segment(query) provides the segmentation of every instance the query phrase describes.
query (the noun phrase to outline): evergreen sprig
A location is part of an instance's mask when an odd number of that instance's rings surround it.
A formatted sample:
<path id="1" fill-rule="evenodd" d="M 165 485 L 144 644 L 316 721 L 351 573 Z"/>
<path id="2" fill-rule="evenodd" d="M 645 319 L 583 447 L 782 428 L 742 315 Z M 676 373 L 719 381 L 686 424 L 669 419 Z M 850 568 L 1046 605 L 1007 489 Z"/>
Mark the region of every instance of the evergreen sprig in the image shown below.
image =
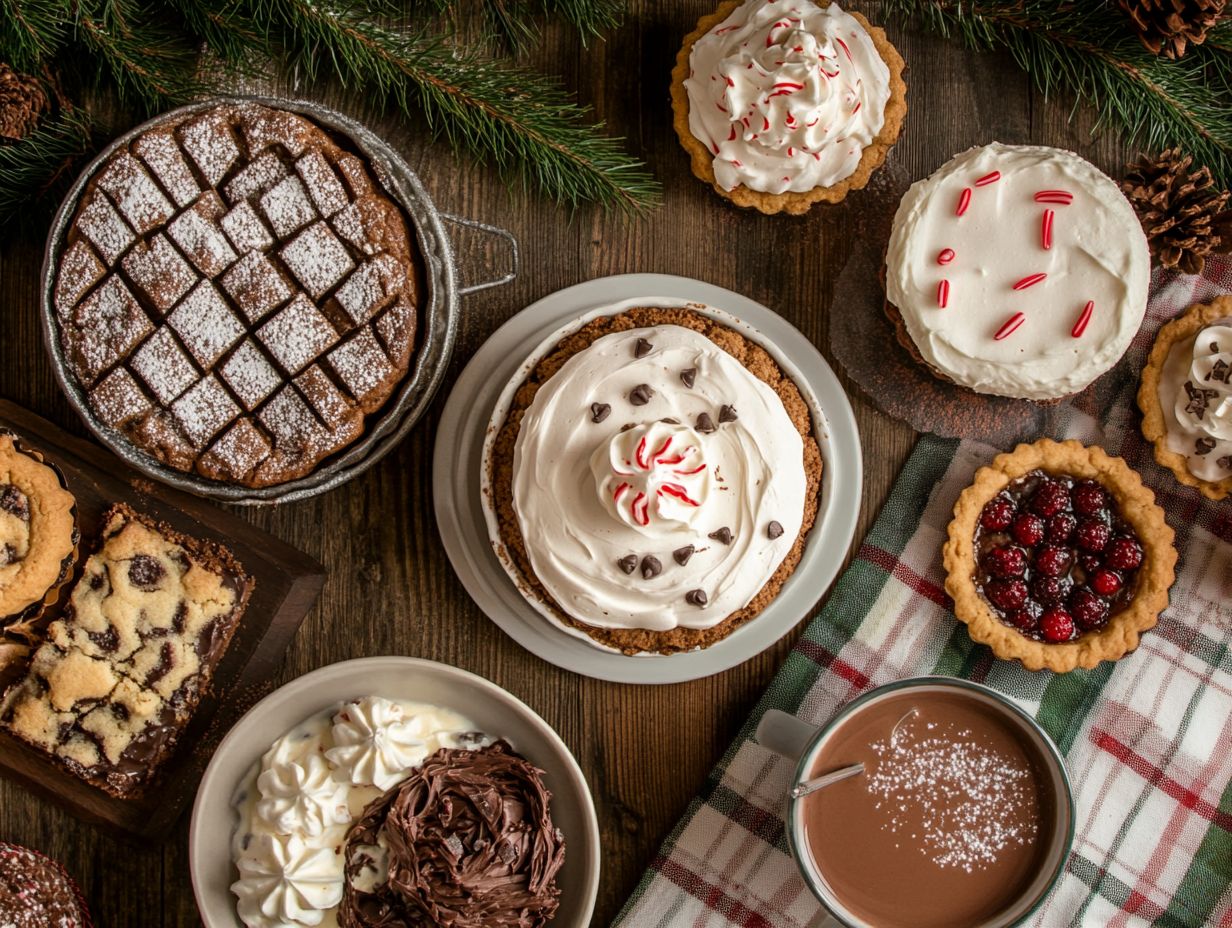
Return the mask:
<path id="1" fill-rule="evenodd" d="M 143 117 L 211 92 L 223 92 L 237 76 L 267 73 L 275 62 L 296 69 L 307 83 L 332 77 L 351 90 L 392 105 L 408 119 L 421 114 L 431 130 L 456 146 L 572 208 L 590 201 L 635 214 L 657 205 L 659 187 L 646 169 L 551 77 L 485 53 L 483 41 L 474 46 L 457 41 L 449 19 L 466 0 L 422 0 L 408 27 L 389 24 L 405 16 L 398 0 L 0 0 L 0 58 L 29 73 L 57 75 L 70 101 L 108 92 Z M 82 110 L 71 108 L 20 143 L 0 149 L 0 225 L 51 185 L 50 176 L 62 171 L 65 158 L 88 150 L 89 125 Z M 588 36 L 616 22 L 624 0 L 470 0 L 470 9 L 500 9 L 507 20 L 484 33 L 513 45 L 534 36 L 536 16 L 558 15 Z"/>
<path id="2" fill-rule="evenodd" d="M 40 125 L 33 133 L 17 142 L 0 145 L 0 223 L 17 225 L 32 220 L 31 206 L 57 198 L 72 180 L 79 161 L 89 151 L 91 144 L 91 127 L 88 118 L 78 110 L 65 110 Z"/>
<path id="3" fill-rule="evenodd" d="M 1097 124 L 1119 127 L 1128 142 L 1156 150 L 1178 146 L 1211 169 L 1221 186 L 1232 186 L 1232 23 L 1222 23 L 1212 31 L 1203 45 L 1192 45 L 1186 55 L 1176 61 L 1152 55 L 1142 47 L 1123 15 L 1111 2 L 1060 0 L 885 0 L 886 9 L 899 16 L 915 18 L 943 36 L 956 36 L 974 49 L 1007 49 L 1045 96 L 1060 89 L 1095 107 Z"/>

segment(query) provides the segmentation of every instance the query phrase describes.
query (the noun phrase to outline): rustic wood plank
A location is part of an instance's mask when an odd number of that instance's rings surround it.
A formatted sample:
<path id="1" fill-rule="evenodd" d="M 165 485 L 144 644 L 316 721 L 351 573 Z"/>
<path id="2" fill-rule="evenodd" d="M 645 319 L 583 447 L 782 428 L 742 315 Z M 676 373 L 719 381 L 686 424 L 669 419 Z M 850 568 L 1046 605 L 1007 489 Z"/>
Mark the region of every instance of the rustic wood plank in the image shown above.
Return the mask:
<path id="1" fill-rule="evenodd" d="M 608 924 L 782 662 L 795 634 L 745 664 L 708 680 L 661 688 L 623 686 L 584 679 L 549 666 L 512 643 L 471 603 L 443 556 L 433 517 L 429 464 L 440 399 L 406 441 L 370 473 L 324 497 L 271 510 L 244 510 L 243 517 L 322 560 L 330 572 L 319 606 L 300 629 L 280 675 L 282 682 L 331 661 L 391 652 L 433 658 L 483 674 L 524 699 L 554 725 L 574 751 L 595 792 L 604 843 L 605 870 L 594 925 Z M 445 390 L 486 337 L 519 309 L 554 290 L 600 275 L 649 270 L 692 276 L 746 293 L 790 320 L 827 355 L 829 312 L 873 313 L 876 307 L 850 306 L 832 291 L 847 254 L 860 195 L 802 217 L 766 217 L 733 209 L 693 178 L 670 125 L 666 83 L 680 40 L 713 2 L 667 3 L 631 0 L 628 20 L 606 40 L 584 47 L 570 30 L 551 24 L 528 62 L 562 76 L 652 167 L 665 184 L 665 207 L 642 222 L 582 210 L 572 217 L 533 194 L 508 193 L 491 171 L 424 139 L 420 129 L 383 116 L 371 101 L 356 101 L 332 88 L 280 88 L 318 97 L 369 124 L 403 152 L 441 208 L 504 226 L 518 235 L 524 260 L 517 283 L 465 300 L 457 349 Z M 1041 102 L 1030 92 L 1025 75 L 1004 55 L 970 55 L 953 42 L 890 29 L 907 61 L 910 111 L 906 132 L 893 154 L 913 178 L 925 176 L 962 148 L 996 139 L 1068 145 L 1115 170 L 1122 157 L 1116 141 L 1088 138 L 1088 124 L 1067 125 L 1068 101 Z M 187 872 L 187 820 L 163 849 L 121 850 L 114 840 L 7 782 L 0 784 L 0 836 L 49 851 L 80 876 L 100 923 L 117 928 L 198 924 Z M 56 388 L 42 349 L 35 308 L 41 242 L 29 241 L 0 250 L 0 307 L 8 326 L 0 348 L 0 393 L 83 435 L 83 431 Z M 916 437 L 908 428 L 881 415 L 857 390 L 852 392 L 866 465 L 859 538 L 875 516 Z M 876 21 L 875 4 L 854 4 Z"/>

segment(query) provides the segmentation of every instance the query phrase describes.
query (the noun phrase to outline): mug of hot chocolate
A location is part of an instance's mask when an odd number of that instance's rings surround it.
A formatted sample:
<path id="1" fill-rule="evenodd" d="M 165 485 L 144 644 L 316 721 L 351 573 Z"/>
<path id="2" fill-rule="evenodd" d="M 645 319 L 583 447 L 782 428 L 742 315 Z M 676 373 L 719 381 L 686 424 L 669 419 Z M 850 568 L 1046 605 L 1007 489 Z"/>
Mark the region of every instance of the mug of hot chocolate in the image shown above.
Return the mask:
<path id="1" fill-rule="evenodd" d="M 786 800 L 786 828 L 790 848 L 806 884 L 824 907 L 812 928 L 1006 928 L 1024 920 L 1043 902 L 1061 873 L 1073 840 L 1073 799 L 1062 755 L 1036 721 L 1004 695 L 968 680 L 926 676 L 882 686 L 847 704 L 821 729 L 774 709 L 762 717 L 756 736 L 758 742 L 797 763 L 794 784 Z"/>

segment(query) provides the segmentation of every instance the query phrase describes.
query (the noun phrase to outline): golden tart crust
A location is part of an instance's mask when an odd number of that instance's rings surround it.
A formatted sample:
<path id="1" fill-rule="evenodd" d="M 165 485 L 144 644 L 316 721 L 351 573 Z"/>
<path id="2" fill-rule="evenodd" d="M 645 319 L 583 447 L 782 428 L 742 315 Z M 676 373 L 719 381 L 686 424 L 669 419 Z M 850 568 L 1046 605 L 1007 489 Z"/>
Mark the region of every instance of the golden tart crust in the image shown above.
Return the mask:
<path id="1" fill-rule="evenodd" d="M 72 557 L 76 548 L 75 499 L 63 486 L 55 469 L 18 446 L 11 435 L 0 433 L 0 487 L 12 485 L 25 497 L 28 508 L 28 530 L 26 547 L 20 558 L 0 568 L 0 626 L 42 600 L 66 576 L 66 561 Z"/>
<path id="2" fill-rule="evenodd" d="M 975 473 L 973 482 L 958 498 L 943 550 L 943 563 L 947 573 L 945 588 L 953 600 L 955 615 L 967 625 L 971 639 L 989 645 L 998 658 L 1020 661 L 1026 669 L 1064 672 L 1080 667 L 1091 669 L 1104 660 L 1115 661 L 1137 648 L 1141 633 L 1153 627 L 1168 604 L 1168 591 L 1175 578 L 1174 534 L 1152 492 L 1121 458 L 1110 456 L 1099 446 L 1086 446 L 1075 440 L 1060 442 L 1044 439 L 1031 444 L 1020 444 L 1013 452 L 1003 453 Z M 1067 643 L 1049 643 L 1028 638 L 996 617 L 974 583 L 976 527 L 984 506 L 1015 479 L 1036 471 L 1095 480 L 1114 497 L 1126 522 L 1133 527 L 1144 553 L 1133 598 L 1123 610 L 1112 615 L 1106 626 Z"/>
<path id="3" fill-rule="evenodd" d="M 1158 333 L 1143 371 L 1137 399 L 1138 405 L 1143 414 L 1142 433 L 1147 440 L 1153 443 L 1155 460 L 1163 467 L 1169 469 L 1180 483 L 1194 488 L 1211 500 L 1222 500 L 1232 493 L 1232 476 L 1213 482 L 1197 477 L 1189 470 L 1186 456 L 1170 449 L 1167 442 L 1168 436 L 1162 405 L 1159 396 L 1164 368 L 1173 346 L 1191 337 L 1204 328 L 1220 320 L 1232 317 L 1232 296 L 1221 296 L 1206 304 L 1196 304 L 1163 326 Z"/>
<path id="4" fill-rule="evenodd" d="M 689 99 L 684 83 L 689 77 L 690 57 L 694 44 L 738 8 L 745 0 L 725 0 L 715 12 L 700 18 L 694 31 L 685 38 L 672 72 L 671 96 L 674 128 L 682 146 L 690 156 L 692 171 L 697 178 L 711 185 L 715 192 L 739 206 L 753 208 L 769 216 L 783 212 L 793 215 L 805 214 L 816 202 L 836 203 L 844 199 L 849 191 L 865 187 L 874 171 L 882 165 L 899 136 L 907 111 L 906 94 L 907 86 L 902 76 L 905 66 L 904 60 L 886 36 L 884 29 L 874 26 L 860 13 L 845 9 L 868 32 L 878 53 L 890 71 L 890 96 L 886 104 L 883 127 L 876 137 L 864 151 L 855 171 L 848 177 L 832 185 L 815 187 L 811 190 L 776 194 L 752 190 L 742 184 L 728 191 L 717 183 L 712 164 L 713 155 L 705 145 L 693 135 L 689 125 Z M 820 7 L 829 6 L 829 0 L 813 0 Z"/>

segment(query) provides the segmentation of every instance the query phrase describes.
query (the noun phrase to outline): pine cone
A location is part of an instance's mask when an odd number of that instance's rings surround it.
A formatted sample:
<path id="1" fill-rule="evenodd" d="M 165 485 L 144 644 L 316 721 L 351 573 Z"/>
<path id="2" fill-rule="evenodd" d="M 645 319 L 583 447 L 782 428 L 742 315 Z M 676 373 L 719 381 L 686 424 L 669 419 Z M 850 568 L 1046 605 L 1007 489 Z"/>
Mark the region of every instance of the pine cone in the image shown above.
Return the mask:
<path id="1" fill-rule="evenodd" d="M 1118 0 L 1118 4 L 1129 16 L 1144 46 L 1153 54 L 1175 59 L 1184 56 L 1189 43 L 1202 44 L 1208 31 L 1219 21 L 1224 12 L 1227 0 Z"/>
<path id="2" fill-rule="evenodd" d="M 1207 254 L 1232 252 L 1232 210 L 1228 209 L 1231 192 L 1216 188 L 1209 167 L 1191 171 L 1192 159 L 1177 148 L 1164 152 L 1157 159 L 1144 155 L 1128 169 L 1121 186 L 1137 212 L 1150 246 L 1151 254 L 1165 267 L 1178 269 L 1187 274 L 1201 274 Z"/>
<path id="3" fill-rule="evenodd" d="M 19 73 L 5 63 L 0 62 L 0 141 L 18 141 L 33 131 L 42 115 L 49 110 L 50 104 L 40 82 L 33 78 Z"/>

